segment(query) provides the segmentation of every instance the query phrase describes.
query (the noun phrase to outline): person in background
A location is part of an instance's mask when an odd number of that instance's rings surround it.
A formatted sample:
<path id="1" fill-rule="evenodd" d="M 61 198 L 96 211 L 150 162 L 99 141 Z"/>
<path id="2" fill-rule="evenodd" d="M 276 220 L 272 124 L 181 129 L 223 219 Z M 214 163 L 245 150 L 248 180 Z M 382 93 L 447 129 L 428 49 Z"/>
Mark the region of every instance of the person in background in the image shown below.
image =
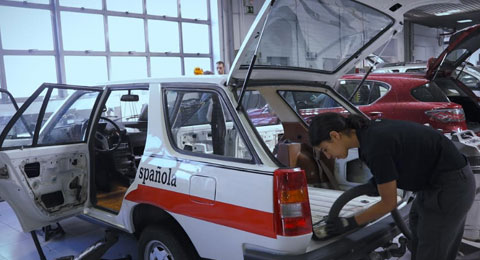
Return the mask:
<path id="1" fill-rule="evenodd" d="M 218 74 L 221 75 L 225 74 L 225 65 L 223 61 L 217 61 L 216 64 L 216 69 Z"/>

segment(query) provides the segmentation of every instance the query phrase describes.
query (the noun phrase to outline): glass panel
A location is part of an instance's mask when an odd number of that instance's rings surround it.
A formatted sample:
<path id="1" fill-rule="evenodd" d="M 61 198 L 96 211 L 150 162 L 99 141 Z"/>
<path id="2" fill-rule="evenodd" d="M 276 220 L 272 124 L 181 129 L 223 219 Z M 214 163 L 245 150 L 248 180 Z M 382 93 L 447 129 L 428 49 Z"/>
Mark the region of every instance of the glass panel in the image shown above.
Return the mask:
<path id="1" fill-rule="evenodd" d="M 270 14 L 259 48 L 258 57 L 256 62 L 257 66 L 304 68 L 331 72 L 336 70 L 340 67 L 366 44 L 392 24 L 392 20 L 387 16 L 373 9 L 349 0 L 332 0 L 328 1 L 308 0 L 297 0 L 293 1 L 277 1 Z M 259 37 L 253 42 L 249 43 L 248 48 L 240 59 L 241 65 L 248 65 L 251 59 Z"/>
<path id="2" fill-rule="evenodd" d="M 171 52 L 178 53 L 180 52 L 179 43 L 179 31 L 177 22 L 162 21 L 154 20 L 148 20 L 149 41 L 149 45 L 150 51 L 155 52 Z"/>
<path id="3" fill-rule="evenodd" d="M 277 115 L 260 93 L 257 91 L 246 91 L 242 104 L 254 126 L 258 126 L 275 125 L 281 123 Z"/>
<path id="4" fill-rule="evenodd" d="M 185 75 L 195 75 L 194 72 L 195 68 L 197 67 L 201 68 L 204 72 L 208 70 L 208 71 L 212 71 L 211 70 L 210 58 L 184 58 L 185 68 Z"/>
<path id="5" fill-rule="evenodd" d="M 374 103 L 377 100 L 382 97 L 388 92 L 389 88 L 388 86 L 380 83 L 365 82 L 363 86 L 359 89 L 350 101 L 356 105 L 365 105 Z M 340 80 L 338 85 L 335 88 L 337 92 L 345 98 L 349 99 L 355 89 L 360 82 L 360 80 Z"/>
<path id="6" fill-rule="evenodd" d="M 108 81 L 107 70 L 106 57 L 96 57 L 88 56 L 90 57 L 80 56 L 65 56 L 65 66 L 66 78 L 67 84 L 82 85 L 90 85 L 94 84 Z"/>
<path id="7" fill-rule="evenodd" d="M 145 47 L 144 24 L 142 19 L 133 18 L 113 17 L 108 17 L 110 48 L 111 51 L 134 51 L 145 52 Z"/>
<path id="8" fill-rule="evenodd" d="M 51 19 L 51 12 L 47 10 L 42 10 L 22 8 L 2 6 L 0 6 L 0 28 L 2 35 L 2 43 L 4 49 L 9 49 L 26 50 L 30 49 L 47 50 L 53 50 L 53 41 Z"/>
<path id="9" fill-rule="evenodd" d="M 65 50 L 78 50 L 82 51 L 86 50 L 99 51 L 105 51 L 105 38 L 103 18 L 102 15 L 67 12 L 61 12 L 62 33 L 63 41 L 63 46 Z"/>
<path id="10" fill-rule="evenodd" d="M 445 62 L 448 62 L 453 63 L 457 61 L 458 60 L 462 59 L 464 56 L 469 54 L 468 50 L 466 49 L 456 49 L 454 50 L 448 54 L 446 58 L 445 57 Z"/>
<path id="11" fill-rule="evenodd" d="M 196 19 L 207 20 L 208 18 L 207 8 L 207 4 L 206 0 L 181 0 L 181 14 L 182 18 L 187 18 Z"/>
<path id="12" fill-rule="evenodd" d="M 119 91 L 112 91 L 106 103 L 106 111 L 101 115 L 108 118 L 115 122 L 119 122 L 128 127 L 132 125 L 129 123 L 137 123 L 140 121 L 147 121 L 147 108 L 149 100 L 149 94 L 148 90 L 130 90 L 130 96 L 138 97 L 138 100 L 132 101 L 122 101 L 122 96 L 126 99 L 125 95 L 129 94 L 129 90 L 123 90 Z"/>
<path id="13" fill-rule="evenodd" d="M 447 97 L 437 85 L 433 82 L 431 82 L 431 83 L 420 86 L 413 89 L 412 89 L 411 93 L 414 98 L 420 101 L 425 102 L 449 102 L 448 98 Z"/>
<path id="14" fill-rule="evenodd" d="M 147 0 L 146 3 L 147 12 L 148 14 L 157 15 L 162 15 L 176 17 L 178 16 L 177 4 L 177 0 L 164 0 L 160 1 L 156 0 Z"/>
<path id="15" fill-rule="evenodd" d="M 131 79 L 146 78 L 147 76 L 146 57 L 111 57 L 111 80 L 124 80 Z"/>
<path id="16" fill-rule="evenodd" d="M 102 0 L 59 0 L 60 4 L 60 5 L 65 6 L 72 7 L 76 7 L 81 8 L 81 7 L 85 8 L 96 9 L 102 9 Z"/>
<path id="17" fill-rule="evenodd" d="M 41 107 L 48 89 L 44 89 L 40 94 L 29 106 L 23 113 L 21 117 L 17 120 L 11 129 L 9 129 L 8 133 L 3 143 L 2 148 L 10 147 L 25 146 L 31 146 L 33 143 L 33 135 L 36 125 Z"/>
<path id="18" fill-rule="evenodd" d="M 479 86 L 480 79 L 479 79 L 472 75 L 465 72 L 462 72 L 460 75 L 459 80 L 464 84 L 470 88 L 473 89 L 478 88 Z"/>
<path id="19" fill-rule="evenodd" d="M 151 57 L 150 61 L 151 63 L 151 76 L 154 77 L 168 77 L 181 76 L 181 59 L 178 57 Z"/>
<path id="20" fill-rule="evenodd" d="M 23 2 L 34 3 L 45 4 L 49 4 L 49 0 L 26 0 L 28 1 L 22 0 L 11 0 L 9 1 Z"/>
<path id="21" fill-rule="evenodd" d="M 40 131 L 38 142 L 39 145 L 51 145 L 67 143 L 71 143 L 86 142 L 89 120 L 95 107 L 95 102 L 98 96 L 99 92 L 95 92 L 80 90 L 72 92 L 71 95 L 66 98 L 59 98 L 52 97 L 48 102 L 44 118 L 42 121 L 42 127 Z"/>
<path id="22" fill-rule="evenodd" d="M 266 99 L 262 96 L 260 92 L 256 91 L 246 91 L 242 103 L 243 106 L 247 112 L 248 117 L 256 129 L 263 141 L 269 149 L 270 152 L 273 152 L 284 132 L 283 126 L 275 111 L 271 108 Z"/>
<path id="23" fill-rule="evenodd" d="M 0 99 L 1 97 L 0 104 L 0 133 L 1 133 L 6 125 L 10 120 L 17 110 L 14 104 L 14 100 L 11 100 L 10 96 L 3 92 L 0 92 Z"/>
<path id="24" fill-rule="evenodd" d="M 184 53 L 205 53 L 205 54 L 209 53 L 209 38 L 208 25 L 188 23 L 182 23 L 183 41 L 183 49 Z"/>
<path id="25" fill-rule="evenodd" d="M 327 112 L 335 112 L 345 114 L 347 115 L 349 112 L 339 105 L 334 98 L 324 93 L 318 92 L 296 91 L 279 91 L 279 93 L 294 111 L 308 124 L 317 115 Z"/>
<path id="26" fill-rule="evenodd" d="M 141 0 L 107 0 L 106 5 L 107 3 L 107 9 L 113 11 L 127 12 L 134 13 L 143 13 L 142 2 Z"/>
<path id="27" fill-rule="evenodd" d="M 4 56 L 6 75 L 7 85 L 12 95 L 16 98 L 31 96 L 32 92 L 45 82 L 53 83 L 57 83 L 55 61 L 53 56 Z M 28 77 L 26 77 L 26 72 L 28 72 Z"/>
<path id="28" fill-rule="evenodd" d="M 231 115 L 222 99 L 216 93 L 208 92 L 166 91 L 166 95 L 171 133 L 174 143 L 173 145 L 182 150 L 207 155 L 217 155 L 227 157 L 251 160 L 252 157 L 245 144 L 235 124 L 231 119 Z M 177 107 L 173 104 L 181 104 Z"/>
<path id="29" fill-rule="evenodd" d="M 460 96 L 467 97 L 468 95 L 462 90 L 458 87 L 457 83 L 455 83 L 452 79 L 446 78 L 439 78 L 434 81 L 436 82 L 430 82 L 430 85 L 436 85 L 441 89 L 443 93 L 445 93 L 447 97 L 452 98 L 450 97 Z"/>

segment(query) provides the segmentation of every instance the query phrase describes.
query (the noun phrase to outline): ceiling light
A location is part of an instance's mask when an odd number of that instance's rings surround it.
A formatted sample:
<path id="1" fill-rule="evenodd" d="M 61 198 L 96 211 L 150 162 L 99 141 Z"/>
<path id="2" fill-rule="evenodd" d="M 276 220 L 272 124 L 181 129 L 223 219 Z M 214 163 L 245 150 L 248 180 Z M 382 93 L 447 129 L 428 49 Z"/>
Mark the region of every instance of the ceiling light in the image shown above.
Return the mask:
<path id="1" fill-rule="evenodd" d="M 450 15 L 452 14 L 461 12 L 461 10 L 457 9 L 451 9 L 453 10 L 449 10 L 442 12 L 436 13 L 433 15 L 438 16 L 445 16 Z"/>
<path id="2" fill-rule="evenodd" d="M 470 19 L 465 19 L 463 20 L 458 20 L 457 23 L 468 23 L 473 21 Z"/>

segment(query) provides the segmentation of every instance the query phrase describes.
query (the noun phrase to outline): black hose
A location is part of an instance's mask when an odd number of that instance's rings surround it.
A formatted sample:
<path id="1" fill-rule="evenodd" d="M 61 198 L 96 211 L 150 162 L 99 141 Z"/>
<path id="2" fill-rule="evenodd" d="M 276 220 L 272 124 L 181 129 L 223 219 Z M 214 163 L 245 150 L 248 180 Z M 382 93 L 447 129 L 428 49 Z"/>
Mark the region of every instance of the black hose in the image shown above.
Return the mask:
<path id="1" fill-rule="evenodd" d="M 348 202 L 357 197 L 368 194 L 373 194 L 377 192 L 376 188 L 374 184 L 369 182 L 352 188 L 346 191 L 340 196 L 338 198 L 333 204 L 328 214 L 328 218 L 337 218 L 339 215 L 341 210 Z M 391 215 L 399 229 L 404 234 L 406 238 L 410 240 L 412 237 L 411 233 L 405 222 L 398 212 L 397 207 L 391 211 Z"/>
<path id="2" fill-rule="evenodd" d="M 376 188 L 373 184 L 369 183 L 365 183 L 365 184 L 360 185 L 352 188 L 346 191 L 340 196 L 337 199 L 333 204 L 329 212 L 328 217 L 329 218 L 335 218 L 339 216 L 341 210 L 347 203 L 353 199 L 362 195 L 374 193 L 376 192 Z"/>
<path id="3" fill-rule="evenodd" d="M 400 215 L 397 208 L 395 208 L 392 212 L 391 210 L 391 215 L 394 220 L 396 224 L 400 230 L 405 236 L 408 240 L 410 240 L 412 239 L 412 235 L 409 228 L 408 227 L 403 219 Z"/>

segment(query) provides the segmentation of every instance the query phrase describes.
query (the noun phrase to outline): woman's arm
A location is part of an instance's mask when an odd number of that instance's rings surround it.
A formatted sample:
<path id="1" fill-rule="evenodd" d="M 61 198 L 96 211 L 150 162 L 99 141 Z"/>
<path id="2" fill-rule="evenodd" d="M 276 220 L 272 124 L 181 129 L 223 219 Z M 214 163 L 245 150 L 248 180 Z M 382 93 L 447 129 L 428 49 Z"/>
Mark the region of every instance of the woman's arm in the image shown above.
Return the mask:
<path id="1" fill-rule="evenodd" d="M 390 212 L 397 206 L 397 185 L 395 180 L 386 183 L 377 185 L 378 191 L 381 197 L 381 201 L 368 208 L 368 209 L 358 215 L 355 216 L 355 219 L 358 225 L 362 225 L 377 219 Z"/>

